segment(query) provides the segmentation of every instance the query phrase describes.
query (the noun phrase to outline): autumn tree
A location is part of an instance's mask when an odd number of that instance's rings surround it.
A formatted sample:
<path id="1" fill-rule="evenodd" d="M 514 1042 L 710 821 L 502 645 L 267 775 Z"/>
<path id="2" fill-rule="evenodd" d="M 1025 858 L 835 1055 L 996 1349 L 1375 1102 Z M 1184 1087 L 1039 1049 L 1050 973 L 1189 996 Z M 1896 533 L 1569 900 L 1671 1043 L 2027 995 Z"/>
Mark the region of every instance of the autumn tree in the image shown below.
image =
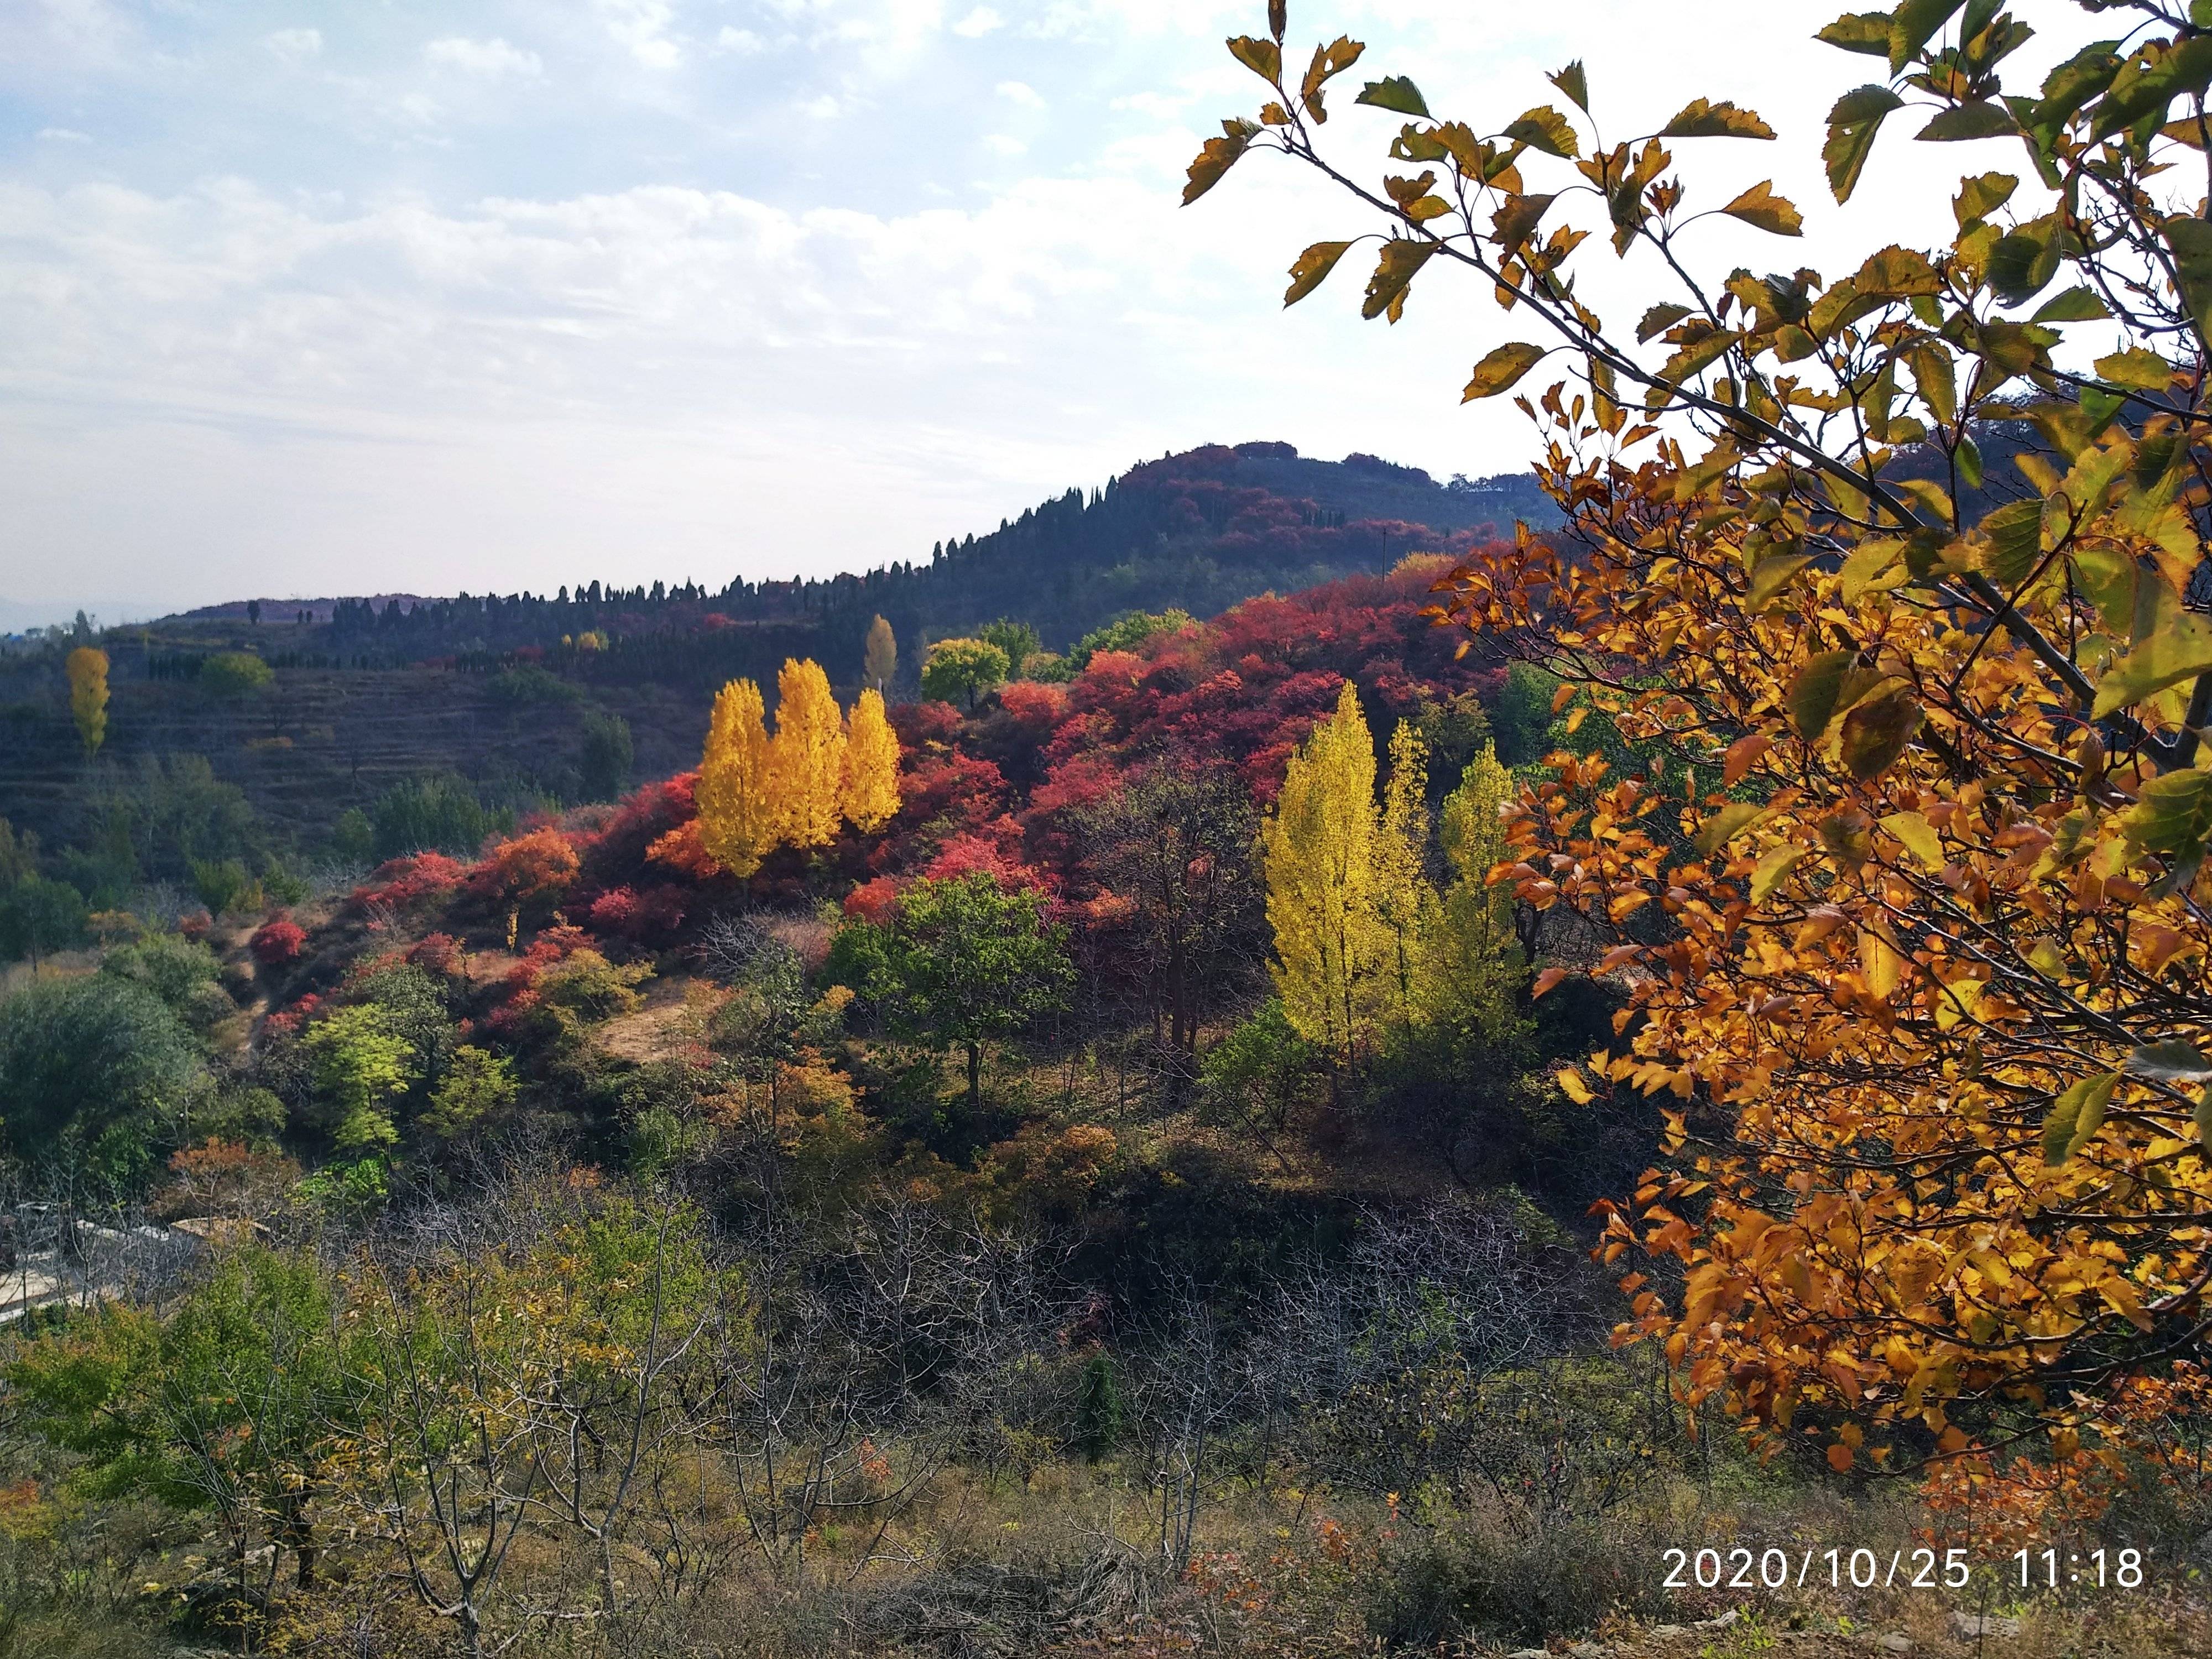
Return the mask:
<path id="1" fill-rule="evenodd" d="M 778 840 L 799 848 L 819 848 L 835 841 L 838 832 L 847 744 L 843 719 L 822 667 L 813 660 L 787 659 L 778 677 L 779 702 L 769 763 Z"/>
<path id="2" fill-rule="evenodd" d="M 726 683 L 715 700 L 695 793 L 701 839 L 708 855 L 731 874 L 742 878 L 753 873 L 777 842 L 769 753 L 760 687 L 749 678 Z"/>
<path id="3" fill-rule="evenodd" d="M 105 652 L 93 647 L 77 647 L 66 658 L 71 714 L 88 757 L 96 753 L 104 741 L 107 722 L 109 660 Z"/>
<path id="4" fill-rule="evenodd" d="M 1478 1037 L 1502 1036 L 1513 1016 L 1515 994 L 1527 974 L 1515 921 L 1512 888 L 1489 883 L 1490 872 L 1508 860 L 1509 841 L 1502 813 L 1517 793 L 1510 773 L 1498 761 L 1494 746 L 1486 743 L 1466 768 L 1439 814 L 1440 845 L 1453 877 L 1422 941 L 1422 960 L 1415 977 L 1418 1018 L 1432 1028 L 1456 1030 Z"/>
<path id="5" fill-rule="evenodd" d="M 316 1023 L 308 1033 L 307 1044 L 314 1061 L 315 1086 L 329 1104 L 333 1119 L 332 1140 L 340 1152 L 357 1157 L 382 1155 L 399 1139 L 389 1104 L 416 1080 L 416 1055 L 412 1045 L 393 1030 L 385 1011 L 374 1004 L 362 1004 L 339 1010 Z"/>
<path id="6" fill-rule="evenodd" d="M 1290 762 L 1275 808 L 1261 830 L 1267 913 L 1275 939 L 1274 979 L 1291 1026 L 1343 1065 L 1355 1065 L 1372 1031 L 1388 945 L 1376 910 L 1376 852 L 1380 827 L 1375 797 L 1376 763 L 1371 738 L 1354 687 L 1346 681 L 1334 714 L 1318 722 Z"/>
<path id="7" fill-rule="evenodd" d="M 897 813 L 901 799 L 899 783 L 900 750 L 897 737 L 890 726 L 881 692 L 872 687 L 861 692 L 848 718 L 839 808 L 844 817 L 866 834 L 879 830 Z"/>
<path id="8" fill-rule="evenodd" d="M 1922 140 L 1982 143 L 2027 165 L 1961 179 L 1948 246 L 1881 246 L 1847 273 L 1699 270 L 1688 223 L 1704 209 L 1783 238 L 1801 234 L 1800 210 L 1765 184 L 1705 201 L 1674 172 L 1676 143 L 1774 136 L 1757 113 L 1698 96 L 1653 132 L 1601 144 L 1581 64 L 1550 76 L 1560 99 L 1500 121 L 1440 119 L 1405 76 L 1369 82 L 1353 101 L 1389 112 L 1391 171 L 1369 186 L 1316 147 L 1331 83 L 1364 50 L 1342 38 L 1286 68 L 1284 7 L 1231 52 L 1268 85 L 1257 119 L 1233 119 L 1192 165 L 1186 201 L 1202 196 L 1247 153 L 1272 150 L 1321 170 L 1371 213 L 1381 236 L 1362 311 L 1397 319 L 1417 279 L 1461 270 L 1531 334 L 1481 355 L 1466 396 L 1498 395 L 1549 360 L 1563 380 L 1522 405 L 1549 435 L 1538 476 L 1567 515 L 1563 535 L 1482 553 L 1440 584 L 1440 614 L 1562 679 L 1619 729 L 1630 763 L 1560 751 L 1512 802 L 1504 876 L 1539 913 L 1575 912 L 1589 951 L 1543 967 L 1539 991 L 1578 967 L 1623 975 L 1620 1036 L 1561 1086 L 1638 1090 L 1665 1105 L 1667 1159 L 1612 1216 L 1606 1249 L 1636 1299 L 1623 1339 L 1661 1342 L 1693 1406 L 1741 1413 L 1763 1434 L 1819 1433 L 1836 1468 L 2039 1435 L 2061 1459 L 2094 1442 L 2122 1389 L 2199 1351 L 2212 1269 L 2203 1220 L 2212 1200 L 2212 887 L 2204 878 L 2212 792 L 2199 736 L 2212 706 L 2212 625 L 2203 617 L 2212 236 L 2200 194 L 2212 36 L 2193 11 L 2124 2 L 2130 33 L 2082 48 L 2032 90 L 2007 93 L 2002 66 L 2031 30 L 1996 0 L 1911 0 L 1829 24 L 1820 38 L 1881 68 L 1831 110 L 1824 158 L 1836 199 L 1850 198 L 1886 119 L 1917 106 Z M 1594 229 L 1646 284 L 1632 327 L 1599 316 L 1575 264 Z M 1316 243 L 1292 264 L 1288 301 L 1313 293 L 1358 238 Z"/>
<path id="9" fill-rule="evenodd" d="M 873 618 L 865 641 L 861 675 L 864 684 L 881 695 L 887 694 L 896 672 L 897 653 L 895 635 L 889 622 L 879 614 Z"/>
<path id="10" fill-rule="evenodd" d="M 1389 766 L 1373 848 L 1373 890 L 1376 917 L 1385 938 L 1384 999 L 1392 1022 L 1402 1027 L 1414 1019 L 1420 972 L 1437 919 L 1438 899 L 1425 867 L 1432 824 L 1427 805 L 1427 746 L 1413 723 L 1402 720 L 1394 730 L 1389 750 Z"/>

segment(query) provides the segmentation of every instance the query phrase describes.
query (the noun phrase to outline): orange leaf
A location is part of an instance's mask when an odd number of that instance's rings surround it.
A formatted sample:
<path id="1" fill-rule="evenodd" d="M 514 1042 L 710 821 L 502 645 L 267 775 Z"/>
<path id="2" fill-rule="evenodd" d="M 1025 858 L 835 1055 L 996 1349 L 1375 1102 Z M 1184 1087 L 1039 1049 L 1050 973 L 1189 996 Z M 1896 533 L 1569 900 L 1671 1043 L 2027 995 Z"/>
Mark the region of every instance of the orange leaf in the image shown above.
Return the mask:
<path id="1" fill-rule="evenodd" d="M 1723 771 L 1723 787 L 1731 788 L 1740 782 L 1748 771 L 1771 747 L 1771 739 L 1765 735 L 1755 733 L 1739 739 L 1729 746 L 1725 755 Z"/>
<path id="2" fill-rule="evenodd" d="M 1536 976 L 1532 993 L 1532 998 L 1540 998 L 1567 977 L 1567 969 L 1553 966 L 1543 970 Z"/>

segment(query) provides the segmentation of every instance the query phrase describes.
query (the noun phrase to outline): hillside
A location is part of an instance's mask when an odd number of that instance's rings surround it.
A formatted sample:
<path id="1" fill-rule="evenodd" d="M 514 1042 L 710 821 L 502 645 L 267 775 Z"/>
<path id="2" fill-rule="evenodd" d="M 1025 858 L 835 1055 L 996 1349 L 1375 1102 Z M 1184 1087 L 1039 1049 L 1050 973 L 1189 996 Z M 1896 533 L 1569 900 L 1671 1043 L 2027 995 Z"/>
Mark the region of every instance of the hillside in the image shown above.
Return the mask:
<path id="1" fill-rule="evenodd" d="M 665 775 L 696 758 L 708 692 L 738 676 L 771 684 L 787 657 L 816 657 L 842 685 L 857 679 L 862 638 L 877 614 L 893 623 L 909 691 L 926 643 L 1004 617 L 1029 623 L 1055 649 L 1125 611 L 1178 609 L 1208 617 L 1262 591 L 1294 592 L 1350 574 L 1384 571 L 1410 550 L 1462 550 L 1517 517 L 1548 523 L 1551 506 L 1527 477 L 1439 484 L 1424 472 L 1361 455 L 1331 463 L 1300 457 L 1286 444 L 1199 448 L 1139 465 L 1097 491 L 1072 490 L 988 532 L 941 541 L 927 559 L 826 580 L 623 589 L 592 583 L 556 594 L 240 600 L 103 635 L 114 699 L 100 757 L 88 766 L 70 723 L 59 648 L 0 653 L 0 813 L 53 848 L 88 843 L 100 834 L 97 800 L 125 791 L 162 757 L 204 756 L 216 782 L 236 789 L 264 828 L 252 847 L 222 847 L 222 854 L 319 856 L 338 817 L 416 777 L 458 775 L 495 806 L 581 801 L 579 749 L 587 711 L 626 720 L 635 749 L 632 775 Z M 271 686 L 246 696 L 211 695 L 198 680 L 207 656 L 239 650 L 261 656 L 275 672 Z M 546 671 L 518 682 L 517 666 Z"/>

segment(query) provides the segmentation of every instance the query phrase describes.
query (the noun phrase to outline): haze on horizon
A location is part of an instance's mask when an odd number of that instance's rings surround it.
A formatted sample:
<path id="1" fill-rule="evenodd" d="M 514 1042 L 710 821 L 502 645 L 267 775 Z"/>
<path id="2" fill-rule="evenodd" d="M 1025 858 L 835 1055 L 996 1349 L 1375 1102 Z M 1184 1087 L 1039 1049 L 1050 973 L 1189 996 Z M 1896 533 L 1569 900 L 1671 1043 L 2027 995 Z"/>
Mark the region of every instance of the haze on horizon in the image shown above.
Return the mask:
<path id="1" fill-rule="evenodd" d="M 1282 271 L 1306 241 L 1371 228 L 1283 167 L 1249 164 L 1195 209 L 1176 208 L 1183 167 L 1215 120 L 1256 106 L 1258 85 L 1225 56 L 1222 37 L 1264 26 L 1260 0 L 471 0 L 338 9 L 251 0 L 221 7 L 31 0 L 0 17 L 0 598 L 11 615 L 133 606 L 143 614 L 248 596 L 532 588 L 823 574 L 902 559 L 1168 450 L 1265 437 L 1328 459 L 1363 449 L 1447 476 L 1525 465 L 1532 430 L 1509 404 L 1457 405 L 1468 366 L 1507 325 L 1470 283 L 1425 283 L 1395 331 L 1357 320 L 1358 263 L 1285 315 Z M 1292 47 L 1342 29 L 1370 43 L 1359 74 L 1413 72 L 1438 108 L 1504 118 L 1553 96 L 1541 73 L 1579 55 L 1609 129 L 1663 121 L 1690 85 L 1765 112 L 1784 141 L 1705 149 L 1688 171 L 1700 194 L 1771 177 L 1807 210 L 1808 237 L 1787 246 L 1728 223 L 1717 239 L 1764 270 L 1872 245 L 1829 204 L 1818 180 L 1820 118 L 1860 66 L 1808 39 L 1833 10 L 1715 0 L 1688 27 L 1675 9 L 1597 0 L 1533 9 L 1441 0 L 1297 0 Z M 1932 171 L 1902 142 L 1879 152 L 1934 234 L 1949 218 L 1940 187 L 1988 148 L 1948 146 Z M 1329 130 L 1372 172 L 1395 118 L 1343 101 Z"/>

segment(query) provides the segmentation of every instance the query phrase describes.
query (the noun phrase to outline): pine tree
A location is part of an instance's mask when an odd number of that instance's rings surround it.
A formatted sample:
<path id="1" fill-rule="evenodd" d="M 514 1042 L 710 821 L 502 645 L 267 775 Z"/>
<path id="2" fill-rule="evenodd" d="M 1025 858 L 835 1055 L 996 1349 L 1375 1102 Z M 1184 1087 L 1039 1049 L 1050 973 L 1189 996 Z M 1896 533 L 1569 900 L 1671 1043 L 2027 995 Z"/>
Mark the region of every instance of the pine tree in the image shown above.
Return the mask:
<path id="1" fill-rule="evenodd" d="M 1427 938 L 1437 921 L 1441 902 L 1425 869 L 1431 823 L 1426 805 L 1428 745 L 1411 721 L 1400 720 L 1389 746 L 1389 771 L 1374 854 L 1374 888 L 1376 917 L 1387 937 L 1386 993 L 1389 1022 L 1401 1027 L 1413 1024 Z"/>
<path id="2" fill-rule="evenodd" d="M 883 696 L 872 688 L 863 691 L 852 709 L 848 726 L 841 804 L 842 814 L 861 831 L 872 833 L 890 821 L 900 806 L 898 740 L 889 722 Z"/>
<path id="3" fill-rule="evenodd" d="M 716 698 L 695 793 L 702 843 L 709 855 L 728 872 L 741 878 L 751 875 L 778 841 L 771 790 L 769 742 L 763 724 L 763 702 L 759 686 L 750 678 L 728 682 Z"/>
<path id="4" fill-rule="evenodd" d="M 79 647 L 70 653 L 65 664 L 70 691 L 70 711 L 88 757 L 95 753 L 104 742 L 109 695 L 108 684 L 109 659 L 104 651 L 90 647 Z"/>
<path id="5" fill-rule="evenodd" d="M 1513 993 L 1527 969 L 1513 923 L 1513 898 L 1510 885 L 1489 886 L 1488 872 L 1509 856 L 1500 806 L 1516 793 L 1511 774 L 1498 759 L 1494 745 L 1486 742 L 1442 808 L 1440 839 L 1455 878 L 1429 940 L 1420 981 L 1425 994 L 1421 1012 L 1425 1022 L 1493 1039 L 1504 1034 L 1513 1017 Z"/>
<path id="6" fill-rule="evenodd" d="M 813 660 L 787 659 L 778 677 L 779 704 L 770 761 L 778 840 L 799 848 L 823 847 L 835 840 L 839 830 L 846 740 L 843 719 L 822 667 Z"/>
<path id="7" fill-rule="evenodd" d="M 1357 1063 L 1360 1046 L 1375 1024 L 1376 975 L 1387 945 L 1374 902 L 1375 850 L 1380 828 L 1374 795 L 1376 767 L 1371 738 L 1353 686 L 1346 683 L 1335 714 L 1320 722 L 1290 763 L 1276 808 L 1261 831 L 1267 915 L 1273 930 L 1278 959 L 1272 970 L 1292 1028 L 1346 1065 Z"/>
<path id="8" fill-rule="evenodd" d="M 863 684 L 879 693 L 887 693 L 896 671 L 897 653 L 895 635 L 887 619 L 878 614 L 873 619 L 866 639 L 862 672 Z"/>

